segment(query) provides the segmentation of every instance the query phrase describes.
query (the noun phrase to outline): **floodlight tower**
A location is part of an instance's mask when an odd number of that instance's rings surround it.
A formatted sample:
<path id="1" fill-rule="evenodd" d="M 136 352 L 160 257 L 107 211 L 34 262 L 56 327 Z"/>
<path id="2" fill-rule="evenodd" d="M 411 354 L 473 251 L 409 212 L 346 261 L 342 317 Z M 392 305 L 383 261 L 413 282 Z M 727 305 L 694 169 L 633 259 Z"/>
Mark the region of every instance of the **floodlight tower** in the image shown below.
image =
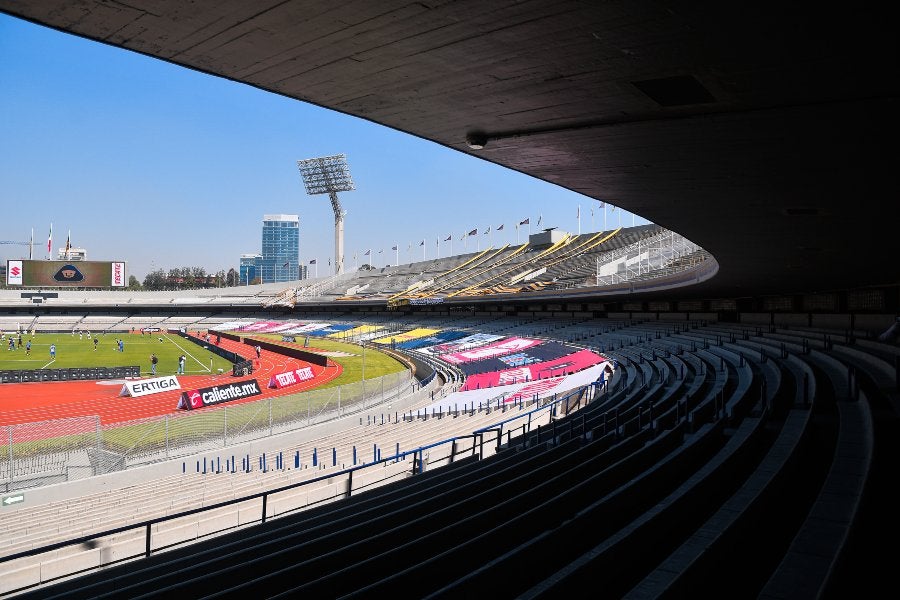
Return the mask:
<path id="1" fill-rule="evenodd" d="M 335 221 L 335 274 L 344 273 L 343 230 L 345 212 L 342 208 L 336 192 L 356 190 L 355 189 L 344 154 L 340 154 L 297 161 L 305 186 L 308 195 L 328 194 L 333 208 Z"/>

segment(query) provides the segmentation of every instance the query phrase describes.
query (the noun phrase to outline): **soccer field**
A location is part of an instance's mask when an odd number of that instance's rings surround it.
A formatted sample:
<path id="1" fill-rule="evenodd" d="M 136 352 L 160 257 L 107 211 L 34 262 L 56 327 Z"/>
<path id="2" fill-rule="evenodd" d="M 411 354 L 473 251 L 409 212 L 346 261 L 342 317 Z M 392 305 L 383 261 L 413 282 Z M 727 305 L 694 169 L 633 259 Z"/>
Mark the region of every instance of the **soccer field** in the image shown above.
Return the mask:
<path id="1" fill-rule="evenodd" d="M 219 369 L 229 372 L 233 366 L 230 362 L 177 335 L 158 333 L 153 335 L 111 334 L 100 334 L 89 339 L 85 336 L 66 334 L 47 334 L 38 332 L 33 338 L 30 334 L 22 334 L 22 347 L 18 346 L 16 335 L 16 350 L 8 350 L 9 334 L 0 343 L 0 370 L 23 370 L 92 367 L 140 366 L 142 375 L 150 375 L 150 355 L 154 352 L 158 356 L 157 375 L 177 374 L 178 358 L 182 353 L 186 356 L 185 375 L 200 375 L 214 373 Z M 50 344 L 56 344 L 55 361 L 50 355 Z M 117 339 L 123 340 L 123 352 L 118 351 Z M 30 354 L 26 352 L 26 343 L 31 340 Z M 94 337 L 98 340 L 95 351 Z"/>

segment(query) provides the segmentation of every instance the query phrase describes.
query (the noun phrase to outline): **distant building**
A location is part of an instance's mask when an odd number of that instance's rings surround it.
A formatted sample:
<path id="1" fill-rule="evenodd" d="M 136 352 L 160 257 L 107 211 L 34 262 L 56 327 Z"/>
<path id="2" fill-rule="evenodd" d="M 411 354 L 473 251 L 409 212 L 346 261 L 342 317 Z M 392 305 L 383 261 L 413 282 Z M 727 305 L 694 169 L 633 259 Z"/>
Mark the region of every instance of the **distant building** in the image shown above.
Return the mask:
<path id="1" fill-rule="evenodd" d="M 306 278 L 307 272 L 306 267 L 299 264 L 299 215 L 269 214 L 263 217 L 262 237 L 261 242 L 262 254 L 241 254 L 241 283 L 246 284 L 258 277 L 262 283 L 287 282 Z"/>
<path id="2" fill-rule="evenodd" d="M 239 273 L 240 279 L 239 283 L 242 285 L 248 285 L 258 277 L 257 268 L 257 264 L 262 258 L 262 254 L 242 254 L 240 257 L 240 262 Z"/>
<path id="3" fill-rule="evenodd" d="M 87 261 L 86 249 L 82 248 L 71 247 L 70 246 L 67 257 L 65 248 L 59 248 L 57 259 L 63 261 L 68 261 L 72 262 L 79 261 Z"/>

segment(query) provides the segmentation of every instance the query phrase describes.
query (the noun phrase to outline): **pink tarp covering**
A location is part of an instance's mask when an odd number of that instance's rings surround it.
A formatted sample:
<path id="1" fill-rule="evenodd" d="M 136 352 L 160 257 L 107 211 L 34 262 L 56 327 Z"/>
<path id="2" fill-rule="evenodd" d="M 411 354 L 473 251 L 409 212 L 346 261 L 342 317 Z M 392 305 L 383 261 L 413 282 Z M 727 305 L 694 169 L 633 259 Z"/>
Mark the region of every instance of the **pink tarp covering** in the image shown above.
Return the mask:
<path id="1" fill-rule="evenodd" d="M 446 354 L 439 356 L 443 360 L 455 364 L 463 363 L 500 356 L 523 350 L 541 344 L 541 340 L 513 337 L 493 343 L 461 352 Z"/>
<path id="2" fill-rule="evenodd" d="M 589 350 L 582 350 L 575 353 L 553 360 L 515 368 L 475 375 L 468 377 L 462 391 L 491 387 L 563 375 L 577 372 L 606 360 L 605 358 Z"/>

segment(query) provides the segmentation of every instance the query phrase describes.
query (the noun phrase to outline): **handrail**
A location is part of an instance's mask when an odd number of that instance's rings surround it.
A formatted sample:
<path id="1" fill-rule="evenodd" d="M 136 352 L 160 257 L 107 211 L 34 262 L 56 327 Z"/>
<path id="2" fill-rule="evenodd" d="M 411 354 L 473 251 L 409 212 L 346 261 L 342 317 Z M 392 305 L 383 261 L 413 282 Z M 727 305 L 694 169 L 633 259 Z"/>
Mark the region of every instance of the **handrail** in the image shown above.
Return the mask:
<path id="1" fill-rule="evenodd" d="M 23 558 L 35 556 L 70 546 L 88 543 L 94 540 L 136 529 L 145 529 L 146 533 L 145 549 L 143 553 L 123 557 L 114 562 L 119 562 L 140 556 L 148 557 L 152 555 L 152 526 L 161 523 L 262 498 L 262 511 L 260 523 L 265 523 L 268 496 L 344 475 L 349 475 L 352 482 L 352 473 L 357 471 L 393 461 L 396 462 L 410 455 L 422 455 L 422 451 L 448 444 L 454 444 L 460 440 L 472 438 L 474 451 L 476 438 L 482 432 L 479 430 L 470 434 L 461 435 L 423 445 L 411 450 L 406 450 L 381 459 L 363 463 L 337 472 L 332 472 L 307 480 L 300 481 L 240 497 L 176 513 L 117 527 L 88 535 L 49 544 L 0 557 L 0 564 Z M 548 410 L 571 395 L 592 385 L 587 384 L 566 395 L 529 412 Z M 69 577 L 68 573 L 59 577 Z"/>

